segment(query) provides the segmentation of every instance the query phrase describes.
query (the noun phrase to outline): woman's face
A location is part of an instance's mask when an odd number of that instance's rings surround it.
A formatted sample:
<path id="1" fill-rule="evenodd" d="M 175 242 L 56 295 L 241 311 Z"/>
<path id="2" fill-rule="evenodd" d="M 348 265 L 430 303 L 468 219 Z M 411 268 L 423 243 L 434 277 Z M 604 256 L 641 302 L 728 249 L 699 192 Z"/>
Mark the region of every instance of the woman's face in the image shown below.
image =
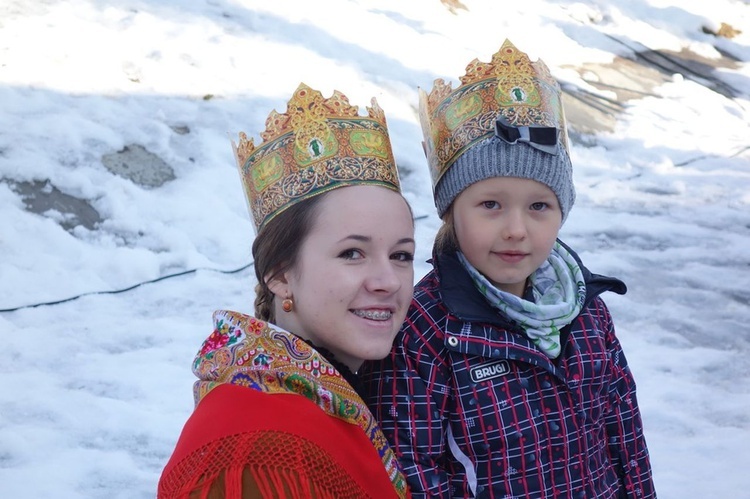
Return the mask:
<path id="1" fill-rule="evenodd" d="M 393 341 L 405 317 L 413 292 L 414 227 L 411 212 L 402 196 L 385 188 L 374 186 L 351 186 L 336 189 L 326 194 L 318 206 L 317 214 L 307 238 L 303 241 L 295 266 L 268 285 L 276 296 L 276 303 L 290 296 L 294 303 L 292 312 L 284 312 L 276 308 L 276 322 L 280 326 L 331 351 L 337 358 L 355 372 L 365 360 L 382 359 L 390 350 Z"/>

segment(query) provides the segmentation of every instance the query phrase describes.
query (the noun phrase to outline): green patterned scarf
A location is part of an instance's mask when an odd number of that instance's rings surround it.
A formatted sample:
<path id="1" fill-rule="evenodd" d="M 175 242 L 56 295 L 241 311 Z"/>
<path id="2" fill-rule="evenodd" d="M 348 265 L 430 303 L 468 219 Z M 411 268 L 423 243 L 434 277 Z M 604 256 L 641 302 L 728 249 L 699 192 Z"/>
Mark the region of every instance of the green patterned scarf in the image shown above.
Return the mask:
<path id="1" fill-rule="evenodd" d="M 548 259 L 530 276 L 530 280 L 534 301 L 529 301 L 498 289 L 489 280 L 470 264 L 462 253 L 458 252 L 459 259 L 474 281 L 478 289 L 492 305 L 520 325 L 533 343 L 551 358 L 557 358 L 561 352 L 560 337 L 560 329 L 572 322 L 579 313 L 585 300 L 586 288 L 581 268 L 573 257 L 566 249 L 556 242 Z"/>

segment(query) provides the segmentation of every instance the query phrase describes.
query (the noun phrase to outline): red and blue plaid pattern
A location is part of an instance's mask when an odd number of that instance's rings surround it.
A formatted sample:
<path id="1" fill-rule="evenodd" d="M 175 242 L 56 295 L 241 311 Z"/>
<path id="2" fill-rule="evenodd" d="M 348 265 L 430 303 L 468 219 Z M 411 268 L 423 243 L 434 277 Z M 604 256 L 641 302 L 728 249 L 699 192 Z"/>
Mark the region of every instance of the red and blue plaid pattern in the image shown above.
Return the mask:
<path id="1" fill-rule="evenodd" d="M 399 458 L 414 497 L 551 498 L 654 498 L 655 494 L 650 464 L 632 375 L 615 332 L 610 313 L 598 294 L 610 288 L 624 293 L 622 282 L 585 272 L 590 295 L 580 315 L 563 332 L 563 351 L 558 359 L 550 359 L 506 319 L 475 294 L 465 272 L 448 255 L 439 266 L 417 285 L 414 300 L 391 354 L 381 362 L 369 363 L 363 371 L 366 399 Z"/>

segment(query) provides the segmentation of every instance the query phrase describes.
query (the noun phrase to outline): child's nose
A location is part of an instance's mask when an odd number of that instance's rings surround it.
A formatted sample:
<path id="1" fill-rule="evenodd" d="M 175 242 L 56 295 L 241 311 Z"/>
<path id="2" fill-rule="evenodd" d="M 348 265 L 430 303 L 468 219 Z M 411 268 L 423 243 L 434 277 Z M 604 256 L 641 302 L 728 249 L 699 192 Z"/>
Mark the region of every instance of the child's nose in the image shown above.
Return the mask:
<path id="1" fill-rule="evenodd" d="M 502 232 L 502 237 L 507 240 L 516 239 L 523 239 L 526 234 L 526 226 L 523 214 L 515 210 L 508 212 L 505 218 L 505 223 Z"/>

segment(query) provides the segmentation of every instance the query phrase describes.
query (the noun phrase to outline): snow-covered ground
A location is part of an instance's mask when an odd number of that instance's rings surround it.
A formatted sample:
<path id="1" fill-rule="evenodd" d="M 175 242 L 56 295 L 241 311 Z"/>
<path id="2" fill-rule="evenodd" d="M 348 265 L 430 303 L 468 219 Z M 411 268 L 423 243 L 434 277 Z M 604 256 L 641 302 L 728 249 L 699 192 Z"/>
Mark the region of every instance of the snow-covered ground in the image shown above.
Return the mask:
<path id="1" fill-rule="evenodd" d="M 750 498 L 750 211 L 750 3 L 738 0 L 624 0 L 492 2 L 479 0 L 384 0 L 276 1 L 80 0 L 35 2 L 8 0 L 0 2 L 0 341 L 0 498 L 152 498 L 159 475 L 192 408 L 192 358 L 211 327 L 211 312 L 219 307 L 252 312 L 254 273 L 248 266 L 253 233 L 229 143 L 241 129 L 257 138 L 271 109 L 284 111 L 288 97 L 302 80 L 328 97 L 337 88 L 363 109 L 373 95 L 385 110 L 406 193 L 417 215 L 418 277 L 423 274 L 437 227 L 417 116 L 417 87 L 430 89 L 436 77 L 457 82 L 470 59 L 489 60 L 506 37 L 533 57 L 542 57 L 565 87 L 623 107 L 595 136 L 575 133 L 572 151 L 578 200 L 561 234 L 593 271 L 621 277 L 631 288 L 626 296 L 606 295 L 636 379 L 660 498 Z M 624 57 L 638 60 L 634 50 L 693 55 L 705 62 L 701 78 L 687 68 L 663 72 L 661 82 L 624 100 L 602 69 Z M 110 160 L 126 148 L 152 156 L 155 180 Z M 715 36 L 723 22 L 742 32 L 733 37 Z M 36 306 L 84 294 L 80 299 Z"/>

